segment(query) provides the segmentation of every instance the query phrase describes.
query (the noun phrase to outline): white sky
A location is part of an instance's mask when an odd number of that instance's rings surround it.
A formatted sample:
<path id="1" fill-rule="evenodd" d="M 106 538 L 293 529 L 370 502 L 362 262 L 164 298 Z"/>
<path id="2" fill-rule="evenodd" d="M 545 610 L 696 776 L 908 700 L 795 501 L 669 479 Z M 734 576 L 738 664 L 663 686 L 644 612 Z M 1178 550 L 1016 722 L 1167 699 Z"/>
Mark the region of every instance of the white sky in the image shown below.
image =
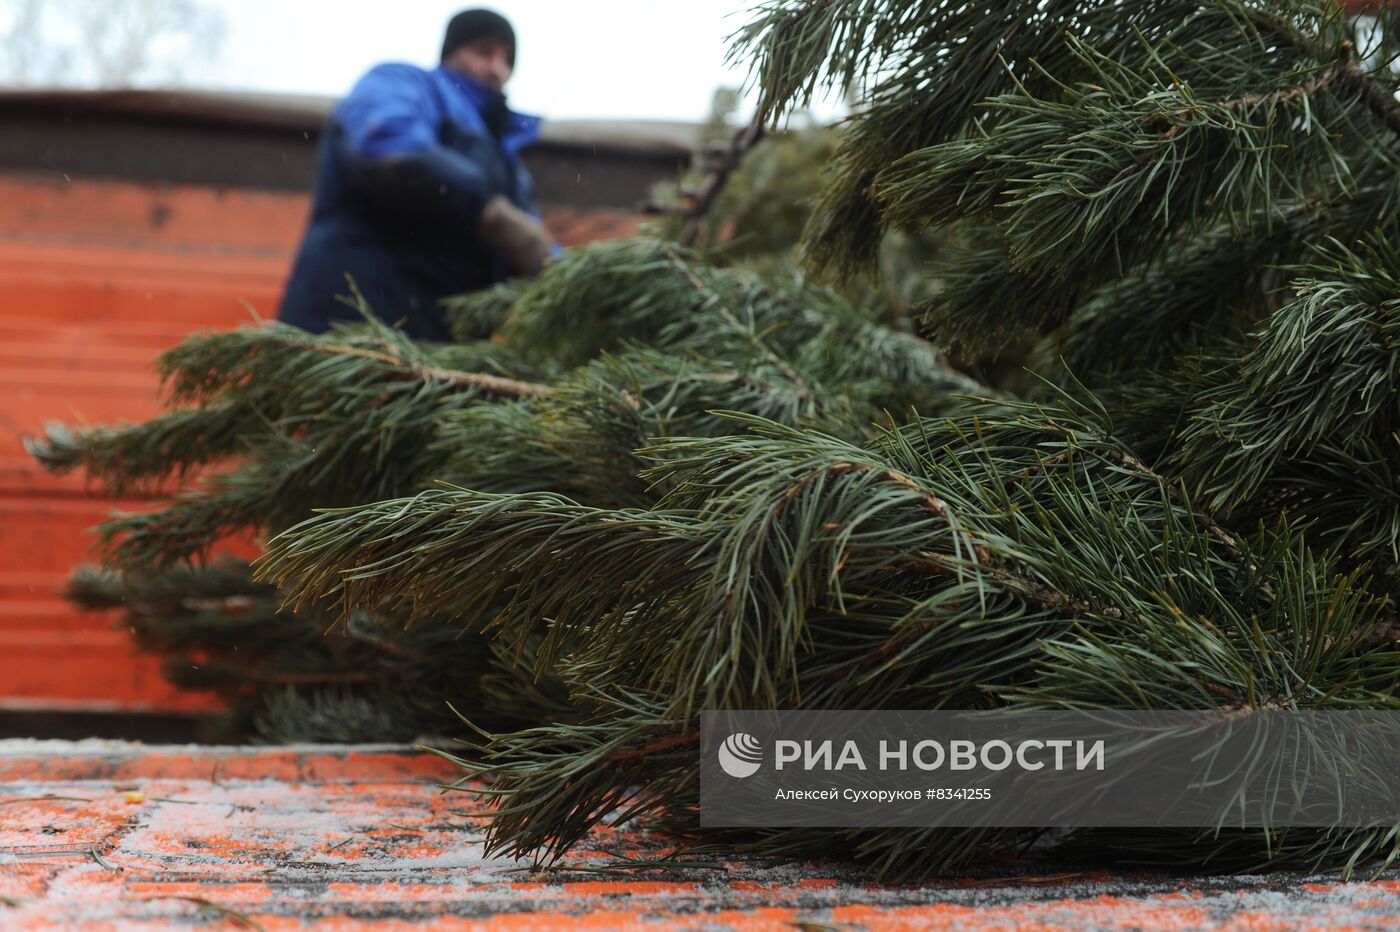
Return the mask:
<path id="1" fill-rule="evenodd" d="M 458 10 L 475 5 L 491 6 L 512 20 L 519 43 L 517 69 L 506 90 L 513 108 L 554 118 L 611 118 L 701 120 L 708 114 L 714 89 L 744 83 L 746 68 L 725 68 L 726 36 L 741 27 L 757 0 L 506 0 L 479 4 L 466 0 L 394 0 L 374 3 L 327 0 L 202 0 L 202 5 L 218 9 L 228 27 L 216 61 L 186 67 L 187 83 L 194 86 L 337 95 L 345 93 L 360 74 L 379 62 L 394 60 L 435 65 L 446 21 Z M 820 118 L 836 114 L 836 105 L 817 108 Z"/>
<path id="2" fill-rule="evenodd" d="M 514 23 L 519 43 L 517 70 L 506 91 L 514 108 L 556 119 L 661 119 L 698 121 L 707 117 L 716 88 L 744 86 L 748 71 L 746 61 L 726 68 L 727 37 L 744 26 L 761 0 L 453 0 L 89 0 L 0 0 L 0 82 L 94 87 L 102 62 L 131 62 L 125 43 L 132 37 L 147 49 L 147 62 L 135 69 L 118 67 L 141 87 L 185 87 L 341 96 L 366 70 L 386 60 L 436 65 L 446 21 L 460 9 L 482 4 L 499 10 Z M 223 26 L 211 52 L 189 27 L 190 22 Z M 813 115 L 824 122 L 845 113 L 840 101 L 815 106 Z M 750 93 L 738 117 L 751 113 L 755 95 Z M 185 24 L 183 30 L 166 28 L 172 17 Z M 192 21 L 180 10 L 196 12 Z"/>

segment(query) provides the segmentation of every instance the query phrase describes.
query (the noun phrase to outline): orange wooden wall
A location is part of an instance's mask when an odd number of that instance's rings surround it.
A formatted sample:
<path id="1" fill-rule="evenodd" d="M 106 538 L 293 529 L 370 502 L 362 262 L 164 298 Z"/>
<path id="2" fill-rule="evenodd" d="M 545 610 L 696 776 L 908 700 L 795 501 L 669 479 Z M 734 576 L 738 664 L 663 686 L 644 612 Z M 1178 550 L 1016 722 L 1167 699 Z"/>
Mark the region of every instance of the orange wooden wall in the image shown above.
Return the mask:
<path id="1" fill-rule="evenodd" d="M 21 446 L 21 436 L 37 432 L 47 420 L 94 424 L 141 420 L 158 411 L 154 356 L 199 328 L 235 326 L 251 319 L 249 308 L 271 317 L 305 216 L 305 195 L 12 175 L 0 177 L 0 705 L 173 710 L 208 706 L 209 696 L 176 692 L 159 677 L 159 659 L 135 653 L 127 632 L 114 627 L 115 613 L 78 613 L 57 595 L 73 565 L 89 557 L 87 530 L 114 506 L 139 507 L 141 503 L 115 503 L 89 494 L 81 476 L 53 477 L 36 468 Z"/>
<path id="2" fill-rule="evenodd" d="M 12 174 L 0 176 L 0 706 L 179 710 L 207 707 L 209 696 L 174 691 L 159 676 L 160 659 L 135 653 L 126 631 L 115 628 L 116 613 L 78 614 L 58 594 L 72 566 L 89 557 L 90 529 L 114 506 L 137 507 L 142 503 L 116 503 L 90 494 L 81 476 L 52 477 L 38 469 L 23 450 L 21 437 L 38 432 L 48 419 L 90 425 L 145 419 L 159 410 L 153 357 L 199 328 L 228 328 L 250 321 L 252 312 L 271 318 L 305 219 L 305 194 Z M 636 217 L 619 211 L 546 210 L 545 221 L 565 246 L 635 231 Z"/>

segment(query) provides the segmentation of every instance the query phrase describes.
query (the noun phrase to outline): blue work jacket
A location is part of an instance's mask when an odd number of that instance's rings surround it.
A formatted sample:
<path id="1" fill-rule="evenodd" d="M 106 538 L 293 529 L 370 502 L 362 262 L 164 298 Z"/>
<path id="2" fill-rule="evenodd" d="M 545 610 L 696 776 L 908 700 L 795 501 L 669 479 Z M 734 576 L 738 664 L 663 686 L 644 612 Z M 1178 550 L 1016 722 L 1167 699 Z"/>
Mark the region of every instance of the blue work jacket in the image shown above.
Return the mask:
<path id="1" fill-rule="evenodd" d="M 309 222 L 279 309 L 278 319 L 314 332 L 327 331 L 332 320 L 357 320 L 359 315 L 335 296 L 349 294 L 346 276 L 351 276 L 378 317 L 419 339 L 446 340 L 450 337 L 439 299 L 501 282 L 512 274 L 504 259 L 478 239 L 476 232 L 483 206 L 498 193 L 533 214 L 533 183 L 519 160 L 520 150 L 538 138 L 540 119 L 506 110 L 501 94 L 444 66 L 428 71 L 409 64 L 384 64 L 368 72 L 334 110 L 321 136 Z"/>

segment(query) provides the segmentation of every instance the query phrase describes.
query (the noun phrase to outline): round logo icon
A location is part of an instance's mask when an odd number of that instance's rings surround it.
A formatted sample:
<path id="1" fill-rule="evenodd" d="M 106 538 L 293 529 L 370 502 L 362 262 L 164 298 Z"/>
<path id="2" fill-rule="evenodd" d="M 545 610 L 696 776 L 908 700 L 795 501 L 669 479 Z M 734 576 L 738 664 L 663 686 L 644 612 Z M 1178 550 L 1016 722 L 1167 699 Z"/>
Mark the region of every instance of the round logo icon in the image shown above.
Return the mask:
<path id="1" fill-rule="evenodd" d="M 736 733 L 730 735 L 722 744 L 718 751 L 718 760 L 723 771 L 731 777 L 742 778 L 750 776 L 760 768 L 762 760 L 762 747 L 757 739 L 746 733 Z"/>

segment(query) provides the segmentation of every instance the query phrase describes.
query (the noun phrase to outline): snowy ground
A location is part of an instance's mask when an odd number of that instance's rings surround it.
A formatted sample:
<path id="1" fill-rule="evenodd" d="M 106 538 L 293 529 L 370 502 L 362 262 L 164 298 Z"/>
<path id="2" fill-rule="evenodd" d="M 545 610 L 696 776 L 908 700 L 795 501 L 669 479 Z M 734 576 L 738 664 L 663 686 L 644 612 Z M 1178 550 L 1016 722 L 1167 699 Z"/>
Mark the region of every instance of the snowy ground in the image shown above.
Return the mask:
<path id="1" fill-rule="evenodd" d="M 144 928 L 204 923 L 231 928 L 356 927 L 508 928 L 901 929 L 1391 929 L 1400 927 L 1400 874 L 1347 884 L 1330 877 L 1282 875 L 1180 879 L 1148 874 L 1060 873 L 962 878 L 904 887 L 872 885 L 838 865 L 817 863 L 777 868 L 742 862 L 674 873 L 618 874 L 607 869 L 621 855 L 663 855 L 665 840 L 639 833 L 602 829 L 568 859 L 569 870 L 534 872 L 528 863 L 485 857 L 481 847 L 482 805 L 476 797 L 435 787 L 456 775 L 438 758 L 390 746 L 250 748 L 148 746 L 106 741 L 64 742 L 0 741 L 0 928 Z"/>

